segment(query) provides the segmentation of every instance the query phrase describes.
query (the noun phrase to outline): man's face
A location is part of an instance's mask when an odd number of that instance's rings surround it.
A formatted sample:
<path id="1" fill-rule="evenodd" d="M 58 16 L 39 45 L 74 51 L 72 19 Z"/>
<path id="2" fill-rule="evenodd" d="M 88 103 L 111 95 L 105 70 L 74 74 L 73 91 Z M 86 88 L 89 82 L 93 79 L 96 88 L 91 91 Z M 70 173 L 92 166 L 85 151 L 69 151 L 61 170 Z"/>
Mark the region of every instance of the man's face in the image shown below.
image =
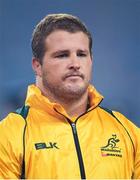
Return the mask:
<path id="1" fill-rule="evenodd" d="M 40 72 L 39 72 L 42 82 L 43 87 L 47 90 L 45 91 L 50 91 L 54 96 L 62 98 L 76 98 L 80 97 L 87 91 L 87 87 L 88 87 L 91 75 L 92 67 L 92 62 L 89 47 L 89 40 L 87 36 L 87 35 L 82 32 L 70 33 L 66 31 L 62 30 L 59 30 L 52 32 L 46 39 L 45 43 L 46 47 L 46 51 L 44 56 L 42 60 L 42 64 L 40 68 Z"/>

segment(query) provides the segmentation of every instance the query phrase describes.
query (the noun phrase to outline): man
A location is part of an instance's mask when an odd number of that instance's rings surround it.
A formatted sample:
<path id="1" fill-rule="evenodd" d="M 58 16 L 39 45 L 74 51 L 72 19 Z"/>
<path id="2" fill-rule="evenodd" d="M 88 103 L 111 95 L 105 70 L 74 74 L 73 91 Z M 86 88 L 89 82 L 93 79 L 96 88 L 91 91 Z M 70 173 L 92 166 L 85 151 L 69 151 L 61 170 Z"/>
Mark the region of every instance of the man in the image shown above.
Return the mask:
<path id="1" fill-rule="evenodd" d="M 36 81 L 35 85 L 30 85 L 28 89 L 27 96 L 24 107 L 20 109 L 15 113 L 11 113 L 0 123 L 0 178 L 27 178 L 32 179 L 37 178 L 60 179 L 89 179 L 107 178 L 120 179 L 140 178 L 140 131 L 135 125 L 125 118 L 122 114 L 108 110 L 99 106 L 103 98 L 90 83 L 92 67 L 92 40 L 91 35 L 84 24 L 76 17 L 66 14 L 53 14 L 45 17 L 35 28 L 32 39 L 32 47 L 33 55 L 32 64 L 36 77 Z"/>

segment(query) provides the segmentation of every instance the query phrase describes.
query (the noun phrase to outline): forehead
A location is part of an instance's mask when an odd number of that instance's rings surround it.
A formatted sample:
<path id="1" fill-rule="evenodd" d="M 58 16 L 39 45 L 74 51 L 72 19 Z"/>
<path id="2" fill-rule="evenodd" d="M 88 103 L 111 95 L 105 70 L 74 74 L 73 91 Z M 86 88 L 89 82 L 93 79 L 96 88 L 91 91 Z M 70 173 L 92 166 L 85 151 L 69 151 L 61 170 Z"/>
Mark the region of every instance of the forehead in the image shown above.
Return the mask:
<path id="1" fill-rule="evenodd" d="M 72 49 L 77 48 L 89 50 L 89 40 L 87 35 L 81 31 L 80 31 L 73 33 L 62 30 L 58 30 L 53 32 L 48 36 L 47 37 L 45 41 L 45 43 L 47 50 L 54 50 L 59 48 L 60 49 L 70 49 L 68 48 Z"/>

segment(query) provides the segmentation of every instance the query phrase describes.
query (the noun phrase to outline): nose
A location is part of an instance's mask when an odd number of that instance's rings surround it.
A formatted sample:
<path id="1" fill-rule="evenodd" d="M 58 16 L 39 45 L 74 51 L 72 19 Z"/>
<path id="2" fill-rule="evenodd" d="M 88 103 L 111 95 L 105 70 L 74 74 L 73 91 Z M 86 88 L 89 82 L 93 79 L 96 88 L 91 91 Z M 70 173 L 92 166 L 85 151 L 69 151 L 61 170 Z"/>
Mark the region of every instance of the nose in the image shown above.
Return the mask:
<path id="1" fill-rule="evenodd" d="M 80 61 L 76 55 L 72 55 L 70 59 L 68 68 L 70 69 L 79 70 L 80 68 Z"/>

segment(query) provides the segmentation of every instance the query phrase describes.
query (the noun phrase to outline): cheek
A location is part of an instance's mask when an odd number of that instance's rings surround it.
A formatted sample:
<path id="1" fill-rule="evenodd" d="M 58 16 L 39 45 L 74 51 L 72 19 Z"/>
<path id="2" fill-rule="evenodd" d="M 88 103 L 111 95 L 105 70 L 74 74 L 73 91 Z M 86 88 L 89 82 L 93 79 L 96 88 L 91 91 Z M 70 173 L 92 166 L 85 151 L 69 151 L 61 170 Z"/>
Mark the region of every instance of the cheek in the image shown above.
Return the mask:
<path id="1" fill-rule="evenodd" d="M 89 77 L 91 76 L 92 70 L 92 63 L 93 62 L 89 61 L 85 64 L 84 63 L 84 68 L 83 69 L 85 74 Z"/>
<path id="2" fill-rule="evenodd" d="M 61 71 L 61 69 L 57 66 L 49 66 L 49 68 L 47 67 L 48 68 L 43 70 L 43 75 L 45 79 L 49 82 L 54 82 L 52 83 L 59 82 L 61 80 L 61 76 L 63 75 L 61 75 L 63 71 Z"/>

